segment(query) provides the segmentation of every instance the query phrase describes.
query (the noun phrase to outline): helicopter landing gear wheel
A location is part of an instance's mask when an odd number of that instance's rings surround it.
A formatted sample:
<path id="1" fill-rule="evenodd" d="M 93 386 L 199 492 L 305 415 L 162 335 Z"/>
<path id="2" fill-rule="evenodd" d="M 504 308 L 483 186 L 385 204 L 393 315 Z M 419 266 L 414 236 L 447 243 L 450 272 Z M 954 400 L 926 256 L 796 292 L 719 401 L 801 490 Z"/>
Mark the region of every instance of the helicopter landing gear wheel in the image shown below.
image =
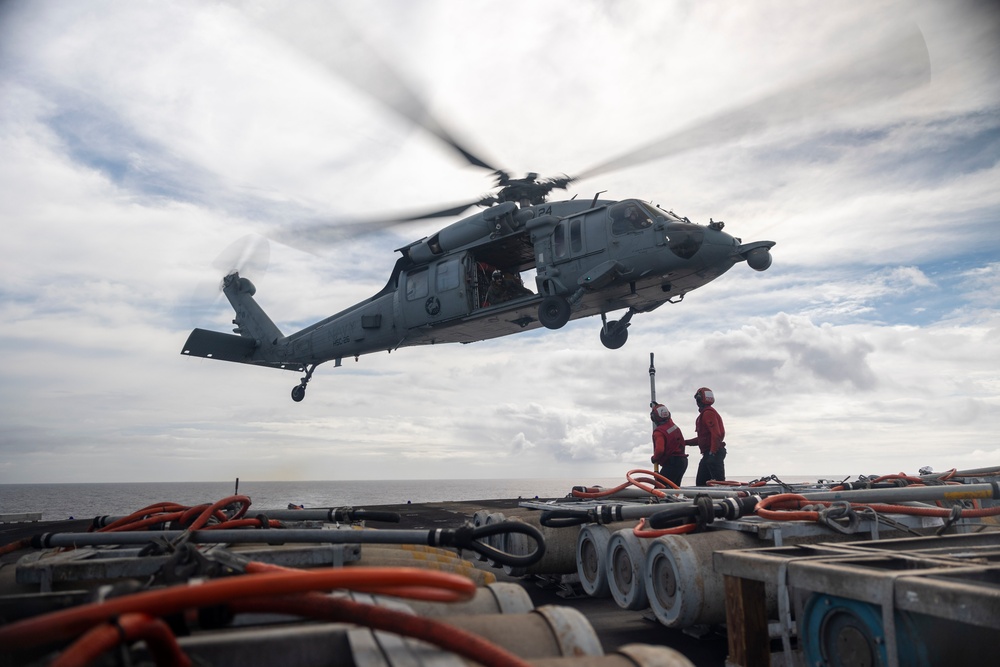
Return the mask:
<path id="1" fill-rule="evenodd" d="M 609 349 L 619 349 L 625 344 L 628 338 L 628 329 L 630 325 L 630 321 L 635 312 L 631 307 L 619 321 L 608 321 L 605 313 L 601 313 L 602 327 L 600 331 L 600 339 L 603 345 Z"/>
<path id="2" fill-rule="evenodd" d="M 316 366 L 315 364 L 306 367 L 306 374 L 301 380 L 300 384 L 296 385 L 291 391 L 292 400 L 296 402 L 301 402 L 304 398 L 307 385 L 311 378 Z"/>
<path id="3" fill-rule="evenodd" d="M 564 326 L 569 320 L 571 309 L 569 304 L 564 297 L 556 296 L 546 296 L 539 305 L 538 318 L 542 325 L 549 329 L 558 329 Z"/>
<path id="4" fill-rule="evenodd" d="M 623 325 L 617 321 L 606 322 L 606 325 L 600 330 L 600 339 L 603 345 L 609 349 L 619 349 L 625 344 L 628 338 L 628 325 Z"/>

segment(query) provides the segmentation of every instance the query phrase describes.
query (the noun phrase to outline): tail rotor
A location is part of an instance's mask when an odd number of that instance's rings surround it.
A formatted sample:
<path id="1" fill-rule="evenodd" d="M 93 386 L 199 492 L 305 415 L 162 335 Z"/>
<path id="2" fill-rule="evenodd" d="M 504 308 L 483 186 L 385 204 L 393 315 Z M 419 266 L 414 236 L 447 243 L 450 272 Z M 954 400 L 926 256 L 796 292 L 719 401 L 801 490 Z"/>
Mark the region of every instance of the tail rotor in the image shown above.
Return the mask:
<path id="1" fill-rule="evenodd" d="M 235 273 L 258 282 L 266 273 L 270 259 L 270 244 L 267 238 L 258 234 L 248 234 L 233 242 L 217 255 L 211 264 L 212 270 L 212 278 L 206 278 L 198 284 L 190 301 L 190 323 L 192 327 L 204 327 L 219 319 L 219 314 L 228 309 L 228 303 L 225 308 L 222 289 L 226 278 Z"/>

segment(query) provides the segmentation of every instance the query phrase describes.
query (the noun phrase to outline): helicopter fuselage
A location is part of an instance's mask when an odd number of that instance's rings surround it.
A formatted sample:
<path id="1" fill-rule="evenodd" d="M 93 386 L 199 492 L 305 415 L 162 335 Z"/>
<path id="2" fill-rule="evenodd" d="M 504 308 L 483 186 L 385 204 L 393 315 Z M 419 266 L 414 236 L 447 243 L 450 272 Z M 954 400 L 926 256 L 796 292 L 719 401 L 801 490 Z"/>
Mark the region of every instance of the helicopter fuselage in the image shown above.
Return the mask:
<path id="1" fill-rule="evenodd" d="M 404 247 L 385 287 L 372 297 L 291 335 L 283 336 L 253 298 L 255 289 L 251 282 L 235 273 L 225 277 L 223 290 L 236 312 L 234 335 L 194 329 L 182 353 L 307 372 L 292 397 L 299 401 L 315 366 L 334 359 L 339 367 L 343 358 L 409 346 L 457 342 L 468 343 L 541 328 L 559 329 L 570 320 L 601 314 L 601 340 L 609 349 L 623 346 L 632 315 L 652 311 L 664 303 L 680 301 L 689 292 L 713 280 L 743 260 L 761 272 L 770 265 L 771 240 L 746 244 L 722 231 L 723 222 L 700 225 L 639 200 L 595 201 L 572 200 L 520 206 L 507 201 L 455 222 L 431 236 Z M 521 284 L 521 274 L 534 270 L 534 291 Z M 628 309 L 618 321 L 607 321 L 607 313 Z"/>

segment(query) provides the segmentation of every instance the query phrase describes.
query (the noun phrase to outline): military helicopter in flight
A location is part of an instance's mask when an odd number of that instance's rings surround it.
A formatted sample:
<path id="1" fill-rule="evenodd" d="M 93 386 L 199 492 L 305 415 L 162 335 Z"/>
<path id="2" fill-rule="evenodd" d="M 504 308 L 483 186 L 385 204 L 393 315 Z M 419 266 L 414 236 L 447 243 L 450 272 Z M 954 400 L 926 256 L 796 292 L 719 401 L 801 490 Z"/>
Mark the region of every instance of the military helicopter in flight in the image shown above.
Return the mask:
<path id="1" fill-rule="evenodd" d="M 477 205 L 484 208 L 402 248 L 385 286 L 373 296 L 296 332 L 283 334 L 255 298 L 256 286 L 236 270 L 223 277 L 222 290 L 235 311 L 233 334 L 195 328 L 183 346 L 181 354 L 305 373 L 290 395 L 300 402 L 317 367 L 332 360 L 338 368 L 344 359 L 408 346 L 474 342 L 542 328 L 556 331 L 573 319 L 600 316 L 599 340 L 610 350 L 624 346 L 634 315 L 649 313 L 666 303 L 680 303 L 688 293 L 718 278 L 740 262 L 759 272 L 771 266 L 773 240 L 745 242 L 725 232 L 721 220 L 700 224 L 639 198 L 601 199 L 600 192 L 589 198 L 549 201 L 551 192 L 581 180 L 693 148 L 734 139 L 772 124 L 865 101 L 835 90 L 850 85 L 849 70 L 839 69 L 682 130 L 571 177 L 541 178 L 533 172 L 517 179 L 468 148 L 423 108 L 413 108 L 418 98 L 394 71 L 387 77 L 402 95 L 371 94 L 443 142 L 471 165 L 491 171 L 496 179 L 497 193 L 442 210 L 396 218 L 392 223 L 457 216 Z M 908 50 L 884 67 L 898 87 L 906 89 L 926 75 Z M 336 231 L 317 227 L 300 230 L 299 238 L 320 238 Z M 862 91 L 877 100 L 898 93 L 883 86 Z M 534 286 L 525 285 L 520 275 L 534 270 Z M 774 110 L 794 108 L 795 118 L 782 117 Z M 903 80 L 898 71 L 903 66 L 917 73 Z M 917 59 L 928 60 L 921 37 Z M 389 99 L 406 99 L 406 106 L 393 106 Z"/>
<path id="2" fill-rule="evenodd" d="M 183 347 L 184 355 L 252 364 L 306 373 L 292 391 L 292 399 L 300 401 L 317 366 L 332 359 L 338 367 L 345 358 L 408 346 L 456 342 L 469 343 L 544 327 L 557 330 L 572 319 L 601 315 L 600 340 L 608 349 L 625 345 L 632 316 L 683 300 L 687 293 L 710 282 L 741 261 L 761 272 L 770 266 L 772 241 L 744 243 L 723 231 L 724 223 L 712 221 L 706 227 L 637 199 L 545 201 L 544 193 L 562 181 L 539 181 L 531 174 L 521 180 L 507 177 L 495 204 L 402 248 L 385 288 L 370 298 L 290 335 L 284 335 L 255 300 L 255 285 L 236 271 L 224 277 L 222 290 L 236 312 L 234 334 L 194 328 Z M 535 269 L 535 291 L 523 285 L 520 274 Z M 624 309 L 622 317 L 612 320 L 607 315 Z"/>

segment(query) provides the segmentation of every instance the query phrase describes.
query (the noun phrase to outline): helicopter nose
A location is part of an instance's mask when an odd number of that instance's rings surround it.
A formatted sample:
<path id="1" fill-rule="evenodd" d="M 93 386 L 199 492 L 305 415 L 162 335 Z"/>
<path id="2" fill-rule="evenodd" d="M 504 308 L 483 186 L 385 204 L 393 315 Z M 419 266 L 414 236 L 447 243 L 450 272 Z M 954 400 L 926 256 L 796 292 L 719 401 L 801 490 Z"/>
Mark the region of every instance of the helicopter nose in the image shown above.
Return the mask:
<path id="1" fill-rule="evenodd" d="M 719 230 L 710 228 L 705 230 L 704 239 L 704 244 L 705 250 L 715 255 L 721 253 L 727 254 L 732 252 L 739 244 L 733 236 Z"/>
<path id="2" fill-rule="evenodd" d="M 679 258 L 708 266 L 716 264 L 723 258 L 728 256 L 738 244 L 733 237 L 723 232 L 717 227 L 705 227 L 688 222 L 677 222 L 667 226 L 665 235 L 666 247 L 674 255 Z"/>
<path id="3" fill-rule="evenodd" d="M 693 259 L 702 265 L 702 270 L 717 274 L 723 273 L 736 263 L 740 258 L 737 252 L 740 243 L 732 236 L 717 229 L 708 228 L 704 230 L 703 242 L 698 253 Z"/>

